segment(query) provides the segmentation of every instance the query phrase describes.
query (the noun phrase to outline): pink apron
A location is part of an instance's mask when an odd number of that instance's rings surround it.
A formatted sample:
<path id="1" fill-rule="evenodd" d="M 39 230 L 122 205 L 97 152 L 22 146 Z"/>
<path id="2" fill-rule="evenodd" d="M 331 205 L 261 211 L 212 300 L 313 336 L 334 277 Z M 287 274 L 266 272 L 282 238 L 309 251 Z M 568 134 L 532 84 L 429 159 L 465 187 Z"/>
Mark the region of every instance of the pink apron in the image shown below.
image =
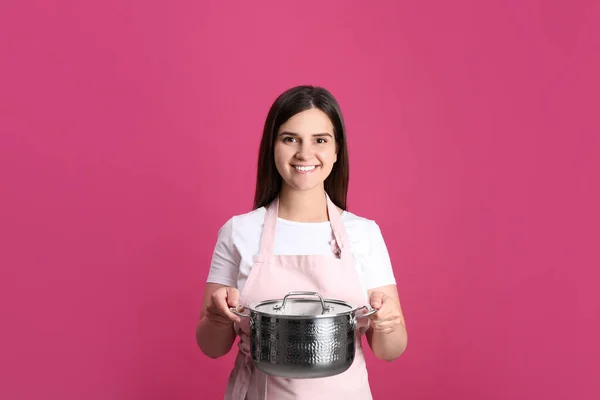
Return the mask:
<path id="1" fill-rule="evenodd" d="M 327 208 L 335 239 L 331 246 L 335 256 L 313 255 L 273 255 L 279 201 L 277 197 L 267 208 L 260 244 L 260 252 L 255 258 L 246 283 L 240 295 L 240 306 L 246 306 L 264 300 L 282 298 L 291 291 L 316 291 L 324 297 L 342 300 L 360 307 L 368 304 L 368 299 L 361 286 L 348 243 L 348 238 L 338 210 L 327 195 Z M 343 373 L 331 377 L 310 379 L 292 379 L 270 376 L 257 369 L 251 362 L 248 319 L 244 318 L 240 324 L 235 324 L 236 333 L 240 336 L 238 355 L 226 389 L 225 400 L 248 400 L 329 399 L 368 400 L 372 399 L 361 341 L 361 337 L 368 326 L 368 319 L 362 319 L 356 334 L 356 352 L 355 359 L 351 367 Z"/>

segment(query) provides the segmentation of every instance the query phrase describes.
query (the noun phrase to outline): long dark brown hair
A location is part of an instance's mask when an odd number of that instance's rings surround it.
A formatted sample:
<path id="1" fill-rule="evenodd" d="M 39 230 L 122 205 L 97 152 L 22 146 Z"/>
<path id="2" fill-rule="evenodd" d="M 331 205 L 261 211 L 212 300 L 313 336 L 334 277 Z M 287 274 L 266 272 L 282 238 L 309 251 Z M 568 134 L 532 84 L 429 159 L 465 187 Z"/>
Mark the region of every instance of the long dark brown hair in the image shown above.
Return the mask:
<path id="1" fill-rule="evenodd" d="M 332 122 L 337 148 L 337 160 L 334 164 L 331 172 L 324 182 L 325 190 L 334 204 L 342 209 L 346 210 L 347 195 L 349 179 L 349 163 L 344 120 L 338 102 L 329 91 L 321 87 L 303 85 L 286 90 L 275 100 L 270 109 L 266 119 L 260 144 L 254 204 L 255 209 L 268 205 L 279 194 L 282 184 L 282 178 L 276 168 L 274 157 L 274 148 L 279 129 L 288 119 L 297 114 L 308 109 L 317 108 L 326 114 Z"/>

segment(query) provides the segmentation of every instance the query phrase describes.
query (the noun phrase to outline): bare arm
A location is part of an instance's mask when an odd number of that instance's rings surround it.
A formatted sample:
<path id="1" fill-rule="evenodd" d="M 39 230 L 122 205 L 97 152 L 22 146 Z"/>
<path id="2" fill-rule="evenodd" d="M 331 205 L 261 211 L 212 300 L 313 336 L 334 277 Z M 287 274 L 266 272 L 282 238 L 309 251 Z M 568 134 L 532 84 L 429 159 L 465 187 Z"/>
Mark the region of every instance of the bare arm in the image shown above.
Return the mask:
<path id="1" fill-rule="evenodd" d="M 239 317 L 229 311 L 229 307 L 238 307 L 238 290 L 224 285 L 212 283 L 207 283 L 205 290 L 203 302 L 200 314 L 200 319 L 196 329 L 196 340 L 199 347 L 204 354 L 212 358 L 217 358 L 226 355 L 232 347 L 236 337 L 233 327 L 233 322 L 239 321 Z"/>
<path id="2" fill-rule="evenodd" d="M 396 285 L 388 285 L 368 291 L 370 302 L 372 307 L 379 310 L 370 317 L 371 321 L 371 325 L 366 333 L 368 343 L 376 357 L 382 360 L 392 361 L 398 358 L 405 350 L 407 346 L 407 333 Z"/>

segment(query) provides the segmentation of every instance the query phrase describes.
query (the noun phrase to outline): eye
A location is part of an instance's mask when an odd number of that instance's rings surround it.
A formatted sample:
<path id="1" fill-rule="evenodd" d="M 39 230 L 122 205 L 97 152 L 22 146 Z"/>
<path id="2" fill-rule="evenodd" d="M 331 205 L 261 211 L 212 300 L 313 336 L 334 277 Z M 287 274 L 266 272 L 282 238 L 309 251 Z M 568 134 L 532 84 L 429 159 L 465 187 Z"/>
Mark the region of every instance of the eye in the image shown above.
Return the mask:
<path id="1" fill-rule="evenodd" d="M 284 137 L 283 140 L 283 142 L 291 143 L 296 140 L 295 138 L 291 137 Z"/>
<path id="2" fill-rule="evenodd" d="M 326 143 L 327 143 L 327 139 L 323 138 L 317 138 L 317 143 L 321 144 Z"/>

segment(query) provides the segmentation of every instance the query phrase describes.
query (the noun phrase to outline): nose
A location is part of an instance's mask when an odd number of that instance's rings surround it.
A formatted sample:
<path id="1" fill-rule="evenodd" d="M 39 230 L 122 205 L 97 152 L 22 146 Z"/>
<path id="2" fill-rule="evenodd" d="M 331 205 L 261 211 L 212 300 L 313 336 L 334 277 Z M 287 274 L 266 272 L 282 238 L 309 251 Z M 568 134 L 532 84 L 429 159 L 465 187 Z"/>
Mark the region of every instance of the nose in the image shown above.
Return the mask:
<path id="1" fill-rule="evenodd" d="M 296 158 L 303 160 L 307 160 L 313 157 L 313 149 L 310 143 L 303 142 L 300 146 L 297 153 L 296 154 Z"/>

